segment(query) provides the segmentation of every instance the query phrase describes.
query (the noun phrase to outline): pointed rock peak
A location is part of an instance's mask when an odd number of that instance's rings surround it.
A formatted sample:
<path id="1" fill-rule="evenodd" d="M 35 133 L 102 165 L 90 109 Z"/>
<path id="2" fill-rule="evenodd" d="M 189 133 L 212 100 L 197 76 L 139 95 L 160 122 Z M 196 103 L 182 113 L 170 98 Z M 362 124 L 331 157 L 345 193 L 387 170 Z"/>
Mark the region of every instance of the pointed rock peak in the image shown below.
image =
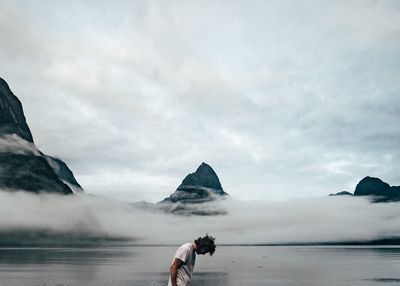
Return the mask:
<path id="1" fill-rule="evenodd" d="M 207 164 L 203 162 L 203 163 L 199 166 L 194 174 L 199 175 L 209 175 L 214 176 L 218 178 L 215 172 L 210 165 Z"/>
<path id="2" fill-rule="evenodd" d="M 199 165 L 198 169 L 203 168 L 205 168 L 212 169 L 210 165 L 204 162 L 202 162 L 200 166 Z"/>
<path id="3" fill-rule="evenodd" d="M 178 190 L 181 190 L 189 186 L 194 187 L 192 186 L 208 188 L 216 190 L 221 191 L 223 190 L 218 177 L 214 170 L 207 164 L 203 162 L 197 169 L 195 173 L 192 173 L 186 176 L 182 183 L 178 188 Z"/>
<path id="4" fill-rule="evenodd" d="M 29 128 L 26 122 L 21 102 L 19 100 L 12 92 L 4 79 L 0 78 L 0 136 L 10 134 L 17 134 L 22 138 L 30 142 L 33 142 L 33 138 Z"/>
<path id="5" fill-rule="evenodd" d="M 4 79 L 0 77 L 0 85 L 1 87 L 5 87 L 5 88 L 9 89 L 9 87 L 7 83 Z"/>
<path id="6" fill-rule="evenodd" d="M 159 203 L 175 203 L 179 202 L 186 203 L 193 203 L 197 204 L 201 203 L 215 200 L 219 198 L 224 198 L 229 195 L 223 190 L 220 182 L 218 177 L 212 168 L 207 164 L 203 162 L 197 169 L 196 172 L 190 174 L 186 176 L 175 192 L 173 193 L 167 198 Z"/>

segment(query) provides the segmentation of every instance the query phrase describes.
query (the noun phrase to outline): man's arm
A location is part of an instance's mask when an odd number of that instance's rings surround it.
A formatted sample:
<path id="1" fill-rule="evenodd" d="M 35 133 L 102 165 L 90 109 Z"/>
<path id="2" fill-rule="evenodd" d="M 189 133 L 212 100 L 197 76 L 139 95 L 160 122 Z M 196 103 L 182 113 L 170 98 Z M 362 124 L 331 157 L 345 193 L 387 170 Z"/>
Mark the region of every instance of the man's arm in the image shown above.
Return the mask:
<path id="1" fill-rule="evenodd" d="M 176 258 L 175 258 L 170 268 L 170 273 L 172 286 L 177 286 L 177 269 L 181 266 L 182 262 L 180 259 Z"/>

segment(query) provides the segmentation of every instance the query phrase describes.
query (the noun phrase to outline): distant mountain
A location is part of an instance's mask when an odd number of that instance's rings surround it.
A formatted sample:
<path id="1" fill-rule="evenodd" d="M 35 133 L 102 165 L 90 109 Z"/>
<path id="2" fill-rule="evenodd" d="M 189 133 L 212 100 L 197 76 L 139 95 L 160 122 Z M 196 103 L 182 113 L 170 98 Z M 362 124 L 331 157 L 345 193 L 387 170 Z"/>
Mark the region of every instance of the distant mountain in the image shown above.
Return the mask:
<path id="1" fill-rule="evenodd" d="M 360 181 L 357 185 L 353 196 L 371 196 L 375 197 L 374 201 L 379 202 L 400 201 L 400 186 L 391 186 L 381 180 L 382 179 L 367 176 Z"/>
<path id="2" fill-rule="evenodd" d="M 354 194 L 347 192 L 340 192 L 336 194 L 330 194 L 333 196 L 341 195 L 362 196 L 370 196 L 374 202 L 387 202 L 400 201 L 400 186 L 391 186 L 385 182 L 378 178 L 372 177 L 367 176 L 360 181 L 357 185 L 355 189 Z"/>
<path id="3" fill-rule="evenodd" d="M 195 173 L 192 173 L 186 176 L 176 191 L 162 201 L 163 202 L 175 203 L 179 202 L 186 203 L 199 203 L 216 200 L 217 199 L 229 195 L 223 191 L 221 184 L 218 177 L 212 168 L 206 163 L 202 163 L 197 169 Z"/>
<path id="4" fill-rule="evenodd" d="M 178 187 L 176 191 L 162 201 L 158 202 L 157 206 L 169 212 L 179 214 L 212 215 L 225 214 L 226 212 L 219 207 L 218 204 L 203 204 L 206 203 L 218 202 L 218 200 L 223 199 L 229 196 L 223 189 L 217 175 L 211 167 L 207 163 L 203 163 L 197 168 L 196 172 L 187 175 Z"/>
<path id="5" fill-rule="evenodd" d="M 73 173 L 62 160 L 44 154 L 35 146 L 32 134 L 26 121 L 21 103 L 17 97 L 13 94 L 8 85 L 1 77 L 0 79 L 0 179 L 0 188 L 10 191 L 17 190 L 22 190 L 35 193 L 47 192 L 47 193 L 70 194 L 83 191 L 81 187 L 74 177 Z"/>
<path id="6" fill-rule="evenodd" d="M 347 191 L 342 191 L 340 192 L 339 192 L 335 194 L 332 193 L 328 196 L 343 196 L 345 195 L 349 196 L 353 196 L 353 194 Z"/>

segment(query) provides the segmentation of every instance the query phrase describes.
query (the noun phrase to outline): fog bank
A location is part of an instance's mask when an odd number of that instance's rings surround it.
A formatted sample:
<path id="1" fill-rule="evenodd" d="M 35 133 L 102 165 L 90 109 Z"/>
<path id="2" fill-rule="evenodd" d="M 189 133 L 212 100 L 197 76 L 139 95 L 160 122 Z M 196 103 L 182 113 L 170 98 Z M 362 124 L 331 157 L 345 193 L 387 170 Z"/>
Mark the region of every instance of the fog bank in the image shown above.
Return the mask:
<path id="1" fill-rule="evenodd" d="M 400 213 L 398 203 L 372 204 L 365 198 L 339 197 L 328 197 L 291 200 L 283 202 L 247 202 L 235 200 L 222 201 L 218 207 L 226 210 L 228 215 L 210 216 L 180 216 L 137 208 L 128 203 L 116 201 L 110 199 L 88 195 L 61 196 L 49 195 L 37 195 L 21 192 L 10 192 L 0 191 L 0 233 L 15 233 L 8 238 L 18 240 L 18 231 L 35 231 L 57 235 L 65 235 L 65 239 L 80 239 L 84 237 L 126 240 L 139 244 L 178 244 L 182 242 L 189 241 L 208 232 L 216 237 L 219 244 L 290 243 L 361 241 L 400 236 Z M 204 207 L 216 207 L 210 203 Z"/>

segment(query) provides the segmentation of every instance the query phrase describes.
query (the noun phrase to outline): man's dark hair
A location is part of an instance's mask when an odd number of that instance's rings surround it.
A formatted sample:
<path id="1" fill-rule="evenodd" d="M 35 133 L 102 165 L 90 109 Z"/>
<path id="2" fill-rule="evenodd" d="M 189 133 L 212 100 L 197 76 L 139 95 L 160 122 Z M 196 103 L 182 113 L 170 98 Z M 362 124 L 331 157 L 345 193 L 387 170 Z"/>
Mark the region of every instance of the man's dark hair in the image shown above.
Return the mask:
<path id="1" fill-rule="evenodd" d="M 195 243 L 199 248 L 207 250 L 209 253 L 211 257 L 215 251 L 216 247 L 214 242 L 215 240 L 216 239 L 207 234 L 203 237 L 200 237 L 194 241 Z"/>

